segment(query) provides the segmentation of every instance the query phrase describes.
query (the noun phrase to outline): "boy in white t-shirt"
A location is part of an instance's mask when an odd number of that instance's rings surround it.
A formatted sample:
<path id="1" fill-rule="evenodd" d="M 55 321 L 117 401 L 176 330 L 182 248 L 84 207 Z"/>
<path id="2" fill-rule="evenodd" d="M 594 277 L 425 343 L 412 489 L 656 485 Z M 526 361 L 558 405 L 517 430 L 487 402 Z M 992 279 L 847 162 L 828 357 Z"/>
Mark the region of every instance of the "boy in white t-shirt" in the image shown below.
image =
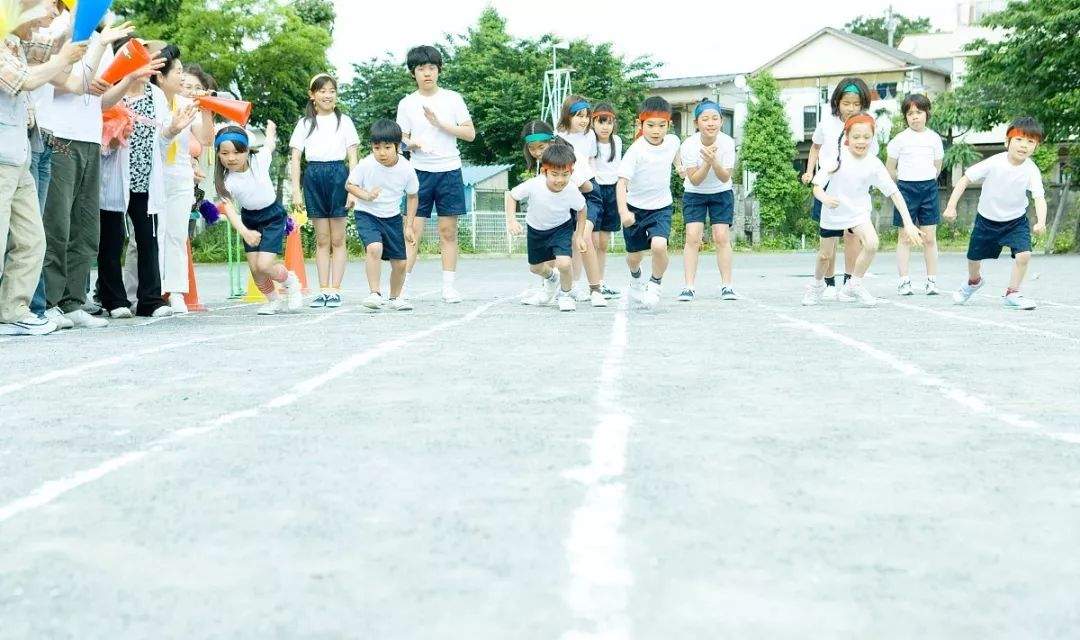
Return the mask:
<path id="1" fill-rule="evenodd" d="M 669 264 L 668 246 L 673 208 L 673 199 L 670 186 L 671 174 L 680 146 L 678 137 L 668 133 L 671 120 L 672 107 L 664 98 L 653 96 L 645 100 L 639 109 L 640 136 L 627 150 L 620 165 L 616 194 L 627 253 L 627 264 L 631 274 L 630 296 L 647 308 L 653 308 L 659 303 L 662 290 L 662 278 Z M 642 283 L 641 263 L 646 251 L 651 251 L 652 275 L 647 285 Z"/>
<path id="2" fill-rule="evenodd" d="M 965 304 L 984 284 L 981 274 L 981 260 L 997 259 L 1005 246 L 1010 247 L 1014 262 L 1011 278 L 1003 300 L 1004 307 L 1012 309 L 1030 310 L 1036 307 L 1034 302 L 1020 294 L 1019 290 L 1025 276 L 1031 256 L 1031 232 L 1041 235 L 1045 230 L 1047 207 L 1041 173 L 1031 158 L 1044 136 L 1043 128 L 1034 118 L 1020 117 L 1013 121 L 1006 133 L 1006 150 L 969 168 L 955 186 L 943 215 L 947 220 L 954 220 L 957 214 L 956 207 L 966 188 L 973 183 L 982 183 L 977 214 L 967 253 L 969 278 L 953 295 L 955 304 Z M 1034 201 L 1037 220 L 1033 230 L 1027 217 L 1028 191 Z"/>
<path id="3" fill-rule="evenodd" d="M 904 198 L 913 221 L 923 233 L 927 280 L 924 291 L 926 295 L 938 295 L 936 280 L 938 257 L 935 231 L 940 221 L 940 202 L 937 178 L 941 171 L 944 154 L 941 136 L 927 126 L 931 111 L 931 102 L 924 94 L 911 94 L 904 99 L 901 109 L 908 126 L 888 143 L 886 166 Z M 897 248 L 897 256 L 899 277 L 898 292 L 901 296 L 913 295 L 909 272 L 911 246 L 901 233 Z M 893 226 L 902 227 L 900 212 L 896 210 L 893 217 Z"/>
<path id="4" fill-rule="evenodd" d="M 551 144 L 543 153 L 541 160 L 541 174 L 520 184 L 506 194 L 505 203 L 507 227 L 511 234 L 519 236 L 524 232 L 516 218 L 517 202 L 528 200 L 526 241 L 530 271 L 542 278 L 542 286 L 538 292 L 521 301 L 525 304 L 539 306 L 548 304 L 559 290 L 557 300 L 560 311 L 575 311 L 576 305 L 572 292 L 572 245 L 577 237 L 579 252 L 588 250 L 584 238 L 585 216 L 578 216 L 586 207 L 585 197 L 572 183 L 571 177 L 574 172 L 575 154 L 571 145 Z"/>
<path id="5" fill-rule="evenodd" d="M 370 293 L 362 304 L 375 311 L 385 306 L 380 288 L 382 259 L 391 262 L 389 309 L 401 311 L 412 310 L 411 304 L 401 296 L 406 271 L 407 257 L 406 246 L 416 242 L 412 224 L 417 212 L 419 183 L 416 173 L 409 162 L 398 154 L 402 139 L 402 131 L 395 121 L 381 119 L 373 123 L 370 130 L 371 155 L 361 160 L 351 172 L 346 185 L 347 191 L 358 200 L 355 211 L 356 228 L 366 252 L 366 269 Z M 400 209 L 402 196 L 406 196 L 406 214 L 404 224 Z"/>
<path id="6" fill-rule="evenodd" d="M 736 160 L 734 140 L 722 131 L 723 117 L 720 105 L 707 99 L 701 101 L 694 110 L 694 122 L 699 132 L 683 141 L 680 152 L 684 181 L 683 214 L 685 225 L 684 271 L 685 287 L 678 297 L 678 301 L 691 302 L 696 298 L 695 284 L 699 252 L 707 221 L 710 225 L 712 238 L 716 248 L 718 268 L 721 274 L 721 299 L 726 300 L 738 300 L 732 285 L 732 248 L 730 242 L 730 231 L 734 217 L 734 193 L 731 179 Z"/>
<path id="7" fill-rule="evenodd" d="M 403 132 L 405 142 L 411 152 L 411 164 L 417 173 L 420 186 L 417 216 L 413 223 L 413 235 L 421 237 L 426 220 L 431 217 L 433 209 L 437 212 L 443 275 L 443 300 L 448 303 L 460 303 L 463 299 L 454 286 L 458 254 L 457 217 L 466 214 L 465 190 L 461 172 L 462 163 L 456 140 L 474 141 L 476 133 L 471 116 L 461 96 L 456 92 L 439 87 L 438 80 L 443 64 L 441 53 L 433 46 L 418 46 L 407 53 L 407 66 L 417 85 L 417 90 L 399 101 L 396 120 Z M 418 244 L 407 247 L 409 253 L 407 272 L 411 273 L 416 261 L 418 248 Z"/>

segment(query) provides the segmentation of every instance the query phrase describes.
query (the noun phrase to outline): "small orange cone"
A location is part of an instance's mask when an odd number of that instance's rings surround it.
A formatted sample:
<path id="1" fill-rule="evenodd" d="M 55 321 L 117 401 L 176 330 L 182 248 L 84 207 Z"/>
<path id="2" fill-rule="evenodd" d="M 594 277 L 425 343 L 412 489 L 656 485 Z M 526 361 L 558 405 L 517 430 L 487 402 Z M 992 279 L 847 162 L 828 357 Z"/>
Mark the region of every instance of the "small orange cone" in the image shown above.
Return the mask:
<path id="1" fill-rule="evenodd" d="M 302 286 L 302 292 L 307 295 L 310 291 L 306 275 L 306 266 L 305 264 L 299 226 L 296 226 L 293 230 L 287 237 L 286 241 L 285 260 L 286 268 L 296 274 Z"/>
<path id="2" fill-rule="evenodd" d="M 241 127 L 246 126 L 251 115 L 253 107 L 252 103 L 245 101 L 237 100 L 214 96 L 203 96 L 196 99 L 199 107 L 206 109 L 227 119 L 238 123 Z"/>
<path id="3" fill-rule="evenodd" d="M 189 291 L 184 296 L 184 300 L 189 311 L 196 312 L 203 312 L 207 311 L 206 306 L 201 303 L 199 299 L 196 276 L 194 271 L 193 256 L 190 240 L 187 243 Z"/>

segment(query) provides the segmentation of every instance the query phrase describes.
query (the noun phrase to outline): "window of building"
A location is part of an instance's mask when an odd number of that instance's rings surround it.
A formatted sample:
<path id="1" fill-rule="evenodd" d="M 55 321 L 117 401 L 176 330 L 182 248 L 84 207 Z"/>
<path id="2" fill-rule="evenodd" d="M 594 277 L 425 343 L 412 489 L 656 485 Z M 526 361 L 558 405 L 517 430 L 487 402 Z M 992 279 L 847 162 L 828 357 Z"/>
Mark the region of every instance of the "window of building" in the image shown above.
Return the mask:
<path id="1" fill-rule="evenodd" d="M 818 125 L 819 117 L 819 108 L 816 104 L 812 106 L 805 106 L 803 112 L 803 128 L 805 136 L 813 133 Z"/>

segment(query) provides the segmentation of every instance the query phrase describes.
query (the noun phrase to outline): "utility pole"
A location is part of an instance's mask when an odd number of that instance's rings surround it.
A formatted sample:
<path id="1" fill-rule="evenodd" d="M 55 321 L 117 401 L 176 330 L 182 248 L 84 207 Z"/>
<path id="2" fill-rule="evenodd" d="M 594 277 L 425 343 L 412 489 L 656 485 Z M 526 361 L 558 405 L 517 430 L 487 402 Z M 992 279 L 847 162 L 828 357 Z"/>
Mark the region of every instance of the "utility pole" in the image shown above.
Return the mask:
<path id="1" fill-rule="evenodd" d="M 888 47 L 894 47 L 895 34 L 899 24 L 899 22 L 894 13 L 892 5 L 889 5 L 886 15 L 885 25 L 888 35 Z"/>

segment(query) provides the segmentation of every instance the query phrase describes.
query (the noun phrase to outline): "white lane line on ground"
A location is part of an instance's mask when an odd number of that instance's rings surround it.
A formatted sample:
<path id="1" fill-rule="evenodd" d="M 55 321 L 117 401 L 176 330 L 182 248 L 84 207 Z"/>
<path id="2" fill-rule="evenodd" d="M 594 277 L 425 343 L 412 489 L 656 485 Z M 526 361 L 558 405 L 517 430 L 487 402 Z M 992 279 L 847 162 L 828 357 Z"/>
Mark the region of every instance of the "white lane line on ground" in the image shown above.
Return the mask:
<path id="1" fill-rule="evenodd" d="M 1002 322 L 981 318 L 977 318 L 952 312 L 948 312 L 886 299 L 885 303 L 902 308 L 916 311 L 962 322 L 1006 329 L 1021 333 L 1060 340 L 1080 345 L 1080 338 L 1078 338 L 1047 330 L 1033 328 L 1013 323 Z"/>
<path id="2" fill-rule="evenodd" d="M 288 405 L 325 383 L 350 372 L 359 366 L 416 340 L 422 339 L 475 319 L 494 306 L 509 298 L 501 298 L 485 304 L 457 319 L 445 321 L 426 330 L 414 333 L 402 338 L 386 341 L 353 356 L 332 368 L 333 378 L 323 374 L 299 383 L 295 389 L 305 390 L 299 393 L 295 391 L 260 405 L 224 414 L 210 420 L 200 426 L 180 429 L 149 443 L 139 450 L 124 453 L 87 470 L 81 471 L 67 477 L 47 482 L 27 496 L 0 507 L 0 524 L 20 514 L 42 507 L 74 489 L 100 479 L 141 459 L 152 453 L 162 452 L 168 447 L 197 436 L 204 435 L 238 421 L 255 418 L 264 410 Z M 335 315 L 327 314 L 320 317 L 320 321 Z M 351 364 L 351 368 L 342 366 L 346 363 Z"/>
<path id="3" fill-rule="evenodd" d="M 936 390 L 943 396 L 974 413 L 989 417 L 1009 426 L 1031 432 L 1052 439 L 1074 443 L 1080 443 L 1080 434 L 1058 433 L 1033 420 L 1005 412 L 964 390 L 958 386 L 927 372 L 917 365 L 907 361 L 901 357 L 882 350 L 869 344 L 842 334 L 822 325 L 793 317 L 764 305 L 762 305 L 787 323 L 833 341 L 853 348 L 874 359 L 887 365 L 912 379 L 914 383 Z"/>
<path id="4" fill-rule="evenodd" d="M 586 492 L 582 505 L 575 511 L 565 545 L 571 578 L 563 598 L 581 626 L 589 626 L 591 630 L 574 629 L 563 634 L 563 640 L 624 640 L 630 638 L 630 623 L 628 614 L 629 592 L 634 580 L 626 559 L 626 546 L 621 533 L 626 501 L 626 486 L 620 480 L 625 470 L 628 435 L 633 422 L 619 401 L 618 392 L 624 355 L 628 344 L 628 298 L 623 296 L 616 311 L 609 348 L 602 365 L 597 398 L 597 412 L 600 417 L 590 441 L 589 466 L 563 471 L 562 477 L 584 484 Z"/>
<path id="5" fill-rule="evenodd" d="M 267 325 L 241 331 L 197 337 L 163 344 L 129 353 L 96 360 L 80 365 L 56 369 L 44 374 L 28 378 L 21 381 L 0 386 L 0 397 L 26 388 L 60 379 L 78 376 L 90 371 L 164 352 L 208 342 L 228 339 L 314 324 L 323 322 L 345 311 L 341 309 L 312 319 L 294 323 Z"/>

